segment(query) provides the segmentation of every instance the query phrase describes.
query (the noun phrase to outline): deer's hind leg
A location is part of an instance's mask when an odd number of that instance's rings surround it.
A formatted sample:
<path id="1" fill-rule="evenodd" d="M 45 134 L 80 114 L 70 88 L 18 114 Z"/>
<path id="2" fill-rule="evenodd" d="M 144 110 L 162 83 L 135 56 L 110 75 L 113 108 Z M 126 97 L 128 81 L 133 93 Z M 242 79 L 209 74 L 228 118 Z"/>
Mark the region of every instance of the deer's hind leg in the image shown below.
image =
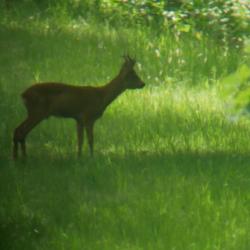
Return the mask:
<path id="1" fill-rule="evenodd" d="M 46 117 L 42 115 L 38 115 L 34 116 L 29 115 L 14 131 L 13 142 L 13 159 L 17 159 L 18 157 L 19 143 L 21 146 L 22 156 L 26 157 L 26 146 L 25 142 L 27 134 L 40 122 Z"/>
<path id="2" fill-rule="evenodd" d="M 30 119 L 28 116 L 14 131 L 13 140 L 14 147 L 13 145 L 13 158 L 16 159 L 18 158 L 19 145 L 20 143 L 22 148 L 22 152 L 25 156 L 26 155 L 25 144 L 25 137 L 23 131 L 24 131 L 26 126 Z"/>

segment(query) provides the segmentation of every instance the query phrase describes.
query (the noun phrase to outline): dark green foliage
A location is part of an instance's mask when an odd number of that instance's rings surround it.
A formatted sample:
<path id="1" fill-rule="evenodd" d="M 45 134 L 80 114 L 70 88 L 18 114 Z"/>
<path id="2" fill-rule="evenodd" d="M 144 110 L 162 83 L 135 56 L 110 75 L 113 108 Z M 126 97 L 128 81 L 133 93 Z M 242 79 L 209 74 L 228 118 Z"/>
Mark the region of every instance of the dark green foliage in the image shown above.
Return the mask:
<path id="1" fill-rule="evenodd" d="M 77 18 L 81 17 L 86 18 L 93 16 L 100 21 L 108 22 L 114 25 L 120 25 L 120 23 L 131 26 L 138 25 L 149 25 L 155 27 L 162 32 L 167 32 L 170 30 L 175 33 L 183 32 L 188 33 L 200 32 L 204 34 L 212 37 L 224 44 L 228 44 L 234 46 L 242 46 L 244 38 L 249 35 L 250 31 L 249 18 L 250 20 L 250 4 L 244 0 L 203 0 L 199 1 L 195 0 L 190 1 L 182 0 L 177 1 L 153 0 L 126 1 L 120 0 L 116 1 L 106 0 L 94 0 L 96 1 L 84 0 L 80 1 L 74 0 L 48 0 L 44 1 L 32 0 L 25 0 L 19 1 L 11 0 L 8 5 L 8 10 L 22 8 L 35 10 L 42 15 L 48 13 L 56 15 L 61 12 L 73 18 Z"/>

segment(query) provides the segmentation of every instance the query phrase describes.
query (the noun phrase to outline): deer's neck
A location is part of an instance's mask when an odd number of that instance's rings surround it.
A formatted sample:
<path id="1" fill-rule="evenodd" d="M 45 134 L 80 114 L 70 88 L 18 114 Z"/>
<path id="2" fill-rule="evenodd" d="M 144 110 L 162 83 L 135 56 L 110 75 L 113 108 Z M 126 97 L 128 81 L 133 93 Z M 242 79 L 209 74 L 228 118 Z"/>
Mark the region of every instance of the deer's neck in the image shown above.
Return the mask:
<path id="1" fill-rule="evenodd" d="M 112 80 L 106 85 L 103 87 L 104 93 L 104 106 L 105 108 L 118 97 L 121 93 L 125 91 L 125 88 L 123 83 L 123 79 L 118 75 L 117 77 Z"/>

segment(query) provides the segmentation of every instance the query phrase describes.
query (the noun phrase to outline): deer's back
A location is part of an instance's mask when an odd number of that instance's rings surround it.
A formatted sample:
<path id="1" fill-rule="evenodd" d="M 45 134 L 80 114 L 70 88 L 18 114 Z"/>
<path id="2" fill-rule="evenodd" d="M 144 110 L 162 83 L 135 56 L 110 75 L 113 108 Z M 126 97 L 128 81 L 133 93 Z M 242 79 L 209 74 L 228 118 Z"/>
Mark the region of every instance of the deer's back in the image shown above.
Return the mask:
<path id="1" fill-rule="evenodd" d="M 62 83 L 38 83 L 28 88 L 22 95 L 26 105 L 27 109 L 31 112 L 38 112 L 36 111 L 47 113 L 50 115 L 68 117 L 76 117 L 82 115 L 94 113 L 98 113 L 101 106 L 102 98 L 101 93 L 97 87 L 85 86 L 75 86 Z"/>
<path id="2" fill-rule="evenodd" d="M 33 85 L 27 89 L 22 93 L 22 97 L 25 99 L 32 99 L 34 96 L 39 97 L 37 96 L 41 97 L 56 96 L 61 94 L 65 92 L 68 92 L 74 88 L 75 88 L 74 86 L 65 84 L 63 83 L 38 83 Z"/>

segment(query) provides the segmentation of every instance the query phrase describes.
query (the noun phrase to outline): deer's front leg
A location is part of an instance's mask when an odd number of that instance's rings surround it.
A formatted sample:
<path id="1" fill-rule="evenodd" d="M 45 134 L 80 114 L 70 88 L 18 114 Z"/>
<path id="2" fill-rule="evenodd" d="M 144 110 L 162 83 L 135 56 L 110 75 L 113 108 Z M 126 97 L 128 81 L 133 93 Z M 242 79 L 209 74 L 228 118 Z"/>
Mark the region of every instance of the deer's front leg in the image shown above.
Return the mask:
<path id="1" fill-rule="evenodd" d="M 78 156 L 80 157 L 82 153 L 82 149 L 83 141 L 84 138 L 82 137 L 84 136 L 83 132 L 84 132 L 83 130 L 84 126 L 82 121 L 81 120 L 77 120 L 77 132 L 78 148 Z"/>
<path id="2" fill-rule="evenodd" d="M 93 148 L 94 138 L 93 131 L 94 123 L 88 123 L 86 127 L 86 129 L 88 141 L 90 151 L 90 155 L 93 156 Z"/>

